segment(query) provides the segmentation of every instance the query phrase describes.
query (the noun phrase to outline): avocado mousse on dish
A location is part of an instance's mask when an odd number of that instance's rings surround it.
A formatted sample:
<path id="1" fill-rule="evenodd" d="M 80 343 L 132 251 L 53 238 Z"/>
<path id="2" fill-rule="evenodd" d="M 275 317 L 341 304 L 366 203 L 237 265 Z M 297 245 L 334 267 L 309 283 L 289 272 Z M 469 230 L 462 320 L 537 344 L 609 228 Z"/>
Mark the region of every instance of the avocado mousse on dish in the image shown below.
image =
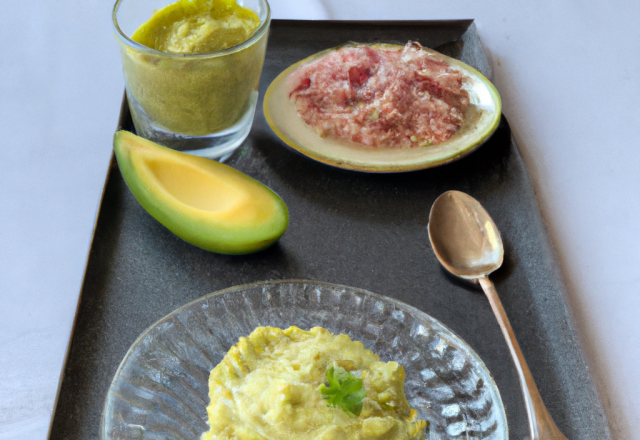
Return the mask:
<path id="1" fill-rule="evenodd" d="M 405 375 L 403 367 L 396 362 L 380 362 L 379 357 L 358 341 L 352 341 L 346 334 L 334 335 L 324 328 L 316 327 L 308 331 L 292 326 L 285 330 L 272 327 L 258 327 L 247 337 L 240 338 L 239 342 L 230 349 L 222 361 L 212 370 L 209 380 L 210 403 L 207 408 L 210 430 L 202 435 L 202 440 L 415 440 L 423 438 L 427 422 L 418 419 L 417 412 L 408 405 L 404 390 Z"/>

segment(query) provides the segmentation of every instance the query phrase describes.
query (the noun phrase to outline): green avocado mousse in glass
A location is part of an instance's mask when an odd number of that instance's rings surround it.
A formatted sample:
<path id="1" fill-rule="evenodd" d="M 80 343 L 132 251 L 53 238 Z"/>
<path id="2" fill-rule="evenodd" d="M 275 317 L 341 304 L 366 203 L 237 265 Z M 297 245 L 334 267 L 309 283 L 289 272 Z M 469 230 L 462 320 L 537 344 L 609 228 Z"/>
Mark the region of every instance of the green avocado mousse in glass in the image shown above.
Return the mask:
<path id="1" fill-rule="evenodd" d="M 117 0 L 113 13 L 115 34 L 121 46 L 126 93 L 134 124 L 139 135 L 169 147 L 212 158 L 218 158 L 231 152 L 243 142 L 250 130 L 258 94 L 258 85 L 265 54 L 270 17 L 269 4 L 264 0 L 222 0 L 182 0 L 169 4 L 164 0 Z"/>

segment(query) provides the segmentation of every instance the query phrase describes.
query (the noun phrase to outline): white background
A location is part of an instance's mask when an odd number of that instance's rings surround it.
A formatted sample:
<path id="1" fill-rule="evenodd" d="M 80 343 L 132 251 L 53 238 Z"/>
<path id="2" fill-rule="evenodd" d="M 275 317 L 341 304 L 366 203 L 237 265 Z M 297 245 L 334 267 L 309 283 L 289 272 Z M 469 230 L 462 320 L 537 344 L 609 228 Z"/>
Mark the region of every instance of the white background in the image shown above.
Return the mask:
<path id="1" fill-rule="evenodd" d="M 569 297 L 587 357 L 607 411 L 614 438 L 622 440 L 640 439 L 640 325 L 636 319 L 640 306 L 638 291 L 640 235 L 640 114 L 637 103 L 640 93 L 640 2 L 620 0 L 611 3 L 568 0 L 392 0 L 272 0 L 274 18 L 339 19 L 446 19 L 473 18 L 494 71 L 494 81 L 502 95 L 505 112 L 533 179 L 543 215 L 557 249 L 569 287 Z M 95 216 L 110 157 L 123 86 L 118 46 L 111 32 L 111 0 L 27 0 L 1 3 L 0 53 L 0 439 L 45 439 L 48 430 L 75 313 Z"/>

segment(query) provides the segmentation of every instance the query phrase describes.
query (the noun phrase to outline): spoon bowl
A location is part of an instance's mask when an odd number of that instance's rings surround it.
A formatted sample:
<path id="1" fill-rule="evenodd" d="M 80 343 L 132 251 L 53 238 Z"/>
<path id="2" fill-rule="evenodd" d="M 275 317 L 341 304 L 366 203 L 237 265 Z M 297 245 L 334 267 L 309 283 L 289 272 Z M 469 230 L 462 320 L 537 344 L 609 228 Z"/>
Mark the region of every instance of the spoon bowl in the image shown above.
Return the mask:
<path id="1" fill-rule="evenodd" d="M 502 266 L 504 251 L 500 234 L 494 222 L 484 208 L 473 198 L 463 192 L 455 191 L 448 191 L 440 196 L 434 203 L 430 213 L 428 229 L 430 239 L 437 257 L 444 267 L 453 274 L 464 279 L 475 279 L 485 276 Z"/>
<path id="2" fill-rule="evenodd" d="M 458 191 L 449 191 L 442 194 L 434 203 L 430 211 L 428 230 L 432 247 L 440 263 L 452 274 L 461 278 L 479 282 L 488 299 L 499 324 L 518 374 L 528 418 L 531 440 L 568 440 L 558 429 L 546 408 L 522 353 L 505 311 L 501 303 L 494 285 L 487 276 L 500 267 L 503 261 L 504 250 L 499 231 L 490 216 L 477 200 L 466 194 Z"/>

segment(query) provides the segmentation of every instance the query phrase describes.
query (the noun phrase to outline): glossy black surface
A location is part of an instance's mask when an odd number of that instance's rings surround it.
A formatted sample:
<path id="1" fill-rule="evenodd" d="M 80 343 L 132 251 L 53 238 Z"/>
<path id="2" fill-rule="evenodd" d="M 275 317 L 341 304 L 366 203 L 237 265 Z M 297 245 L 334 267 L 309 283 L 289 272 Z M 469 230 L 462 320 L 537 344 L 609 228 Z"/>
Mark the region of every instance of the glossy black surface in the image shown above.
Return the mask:
<path id="1" fill-rule="evenodd" d="M 231 286 L 263 280 L 286 279 L 310 279 L 358 287 L 402 300 L 432 315 L 465 339 L 486 363 L 500 390 L 507 413 L 511 439 L 524 439 L 528 429 L 518 381 L 504 341 L 487 300 L 478 288 L 449 276 L 439 265 L 431 249 L 426 230 L 431 203 L 444 191 L 453 189 L 466 192 L 481 202 L 500 228 L 505 247 L 505 263 L 492 277 L 548 409 L 565 435 L 571 440 L 609 440 L 607 421 L 593 386 L 564 301 L 564 287 L 554 251 L 540 217 L 532 185 L 505 118 L 494 135 L 481 149 L 457 162 L 438 168 L 402 174 L 366 174 L 336 169 L 312 161 L 289 150 L 266 125 L 260 99 L 251 135 L 226 163 L 265 183 L 281 196 L 290 208 L 290 227 L 277 244 L 261 253 L 244 256 L 224 256 L 203 251 L 180 240 L 147 214 L 134 199 L 115 166 L 110 172 L 89 261 L 75 331 L 53 426 L 52 439 L 97 439 L 101 413 L 110 381 L 129 346 L 149 326 L 178 307 L 208 293 Z M 369 23 L 273 21 L 260 90 L 263 94 L 271 80 L 289 65 L 313 53 L 348 41 L 404 43 L 411 38 L 467 62 L 490 76 L 489 67 L 471 21 L 431 23 Z M 131 129 L 128 112 L 123 111 L 121 124 Z"/>

